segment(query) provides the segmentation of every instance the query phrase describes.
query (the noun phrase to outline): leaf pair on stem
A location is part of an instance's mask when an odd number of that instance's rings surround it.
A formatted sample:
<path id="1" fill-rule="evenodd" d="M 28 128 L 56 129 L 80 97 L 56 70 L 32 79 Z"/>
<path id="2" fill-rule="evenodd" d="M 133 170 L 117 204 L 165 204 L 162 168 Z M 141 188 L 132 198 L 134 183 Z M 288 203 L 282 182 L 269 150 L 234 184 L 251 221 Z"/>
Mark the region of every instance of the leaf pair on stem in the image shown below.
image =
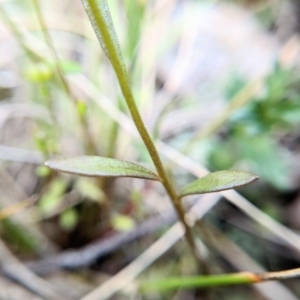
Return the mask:
<path id="1" fill-rule="evenodd" d="M 150 180 L 160 181 L 159 176 L 141 165 L 135 163 L 108 158 L 95 156 L 78 156 L 76 157 L 63 157 L 50 159 L 45 164 L 52 169 L 59 171 L 83 176 L 96 177 L 128 177 L 145 179 Z M 213 172 L 187 185 L 180 191 L 179 196 L 181 198 L 188 195 L 210 193 L 239 187 L 250 183 L 258 179 L 258 176 L 245 171 L 229 170 L 225 170 L 223 171 Z"/>
<path id="2" fill-rule="evenodd" d="M 206 192 L 210 192 L 224 189 L 239 186 L 233 183 L 237 180 L 232 174 L 228 177 L 225 173 L 217 176 L 218 180 L 209 177 L 199 182 L 195 182 L 190 186 L 185 187 L 181 194 L 177 193 L 173 183 L 169 178 L 152 139 L 146 128 L 138 110 L 132 92 L 127 72 L 122 55 L 117 36 L 115 32 L 108 5 L 106 0 L 82 0 L 94 30 L 102 48 L 110 62 L 114 70 L 123 95 L 135 125 L 150 155 L 156 169 L 157 175 L 141 166 L 132 163 L 119 161 L 106 158 L 88 157 L 71 158 L 54 160 L 47 163 L 50 166 L 62 171 L 89 176 L 114 176 L 112 177 L 124 176 L 135 177 L 161 181 L 166 191 L 170 198 L 180 220 L 183 224 L 185 229 L 186 238 L 197 260 L 200 256 L 197 250 L 192 232 L 185 220 L 185 213 L 180 200 L 184 195 L 199 193 L 196 191 Z M 258 177 L 248 173 L 248 181 L 242 180 L 243 184 L 253 181 Z"/>
<path id="3" fill-rule="evenodd" d="M 102 47 L 114 70 L 120 86 L 123 95 L 135 125 L 151 157 L 157 172 L 156 174 L 142 166 L 134 163 L 108 158 L 93 156 L 82 156 L 76 157 L 54 158 L 46 162 L 47 167 L 60 171 L 84 176 L 103 177 L 129 177 L 160 181 L 163 185 L 172 202 L 180 220 L 184 226 L 187 240 L 197 258 L 196 248 L 193 235 L 190 228 L 186 223 L 184 210 L 179 200 L 188 195 L 208 193 L 226 190 L 242 186 L 250 183 L 258 179 L 258 176 L 244 171 L 236 171 L 230 170 L 214 172 L 195 181 L 187 185 L 177 194 L 173 183 L 168 177 L 155 146 L 145 126 L 136 106 L 129 82 L 126 68 L 123 59 L 106 0 L 82 0 L 94 30 Z M 300 275 L 300 269 L 261 274 L 247 273 L 234 274 L 230 275 L 226 274 L 218 276 L 203 276 L 195 278 L 173 279 L 161 286 L 156 281 L 152 286 L 156 289 L 167 289 L 179 287 L 185 288 L 194 286 L 203 287 L 236 284 L 254 283 L 258 282 L 295 277 Z M 144 288 L 152 288 L 151 284 Z"/>

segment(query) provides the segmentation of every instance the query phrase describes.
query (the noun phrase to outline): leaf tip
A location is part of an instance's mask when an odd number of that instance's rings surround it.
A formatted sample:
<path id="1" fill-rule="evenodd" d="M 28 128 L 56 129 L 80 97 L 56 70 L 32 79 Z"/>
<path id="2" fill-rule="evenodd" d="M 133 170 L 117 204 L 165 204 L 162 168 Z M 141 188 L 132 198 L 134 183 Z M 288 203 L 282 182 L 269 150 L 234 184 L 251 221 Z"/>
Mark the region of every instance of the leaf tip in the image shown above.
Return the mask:
<path id="1" fill-rule="evenodd" d="M 258 180 L 259 178 L 259 176 L 255 174 L 251 173 L 253 176 L 253 177 L 252 181 L 248 182 L 251 183 Z"/>
<path id="2" fill-rule="evenodd" d="M 188 195 L 197 194 L 209 193 L 222 191 L 236 188 L 244 186 L 254 182 L 259 179 L 258 175 L 246 171 L 232 170 L 222 170 L 224 171 L 219 171 L 211 173 L 197 180 L 186 186 L 181 190 L 180 194 L 180 198 Z"/>
<path id="3" fill-rule="evenodd" d="M 45 166 L 51 169 L 56 169 L 55 166 L 55 158 L 51 158 L 46 161 L 44 163 Z"/>

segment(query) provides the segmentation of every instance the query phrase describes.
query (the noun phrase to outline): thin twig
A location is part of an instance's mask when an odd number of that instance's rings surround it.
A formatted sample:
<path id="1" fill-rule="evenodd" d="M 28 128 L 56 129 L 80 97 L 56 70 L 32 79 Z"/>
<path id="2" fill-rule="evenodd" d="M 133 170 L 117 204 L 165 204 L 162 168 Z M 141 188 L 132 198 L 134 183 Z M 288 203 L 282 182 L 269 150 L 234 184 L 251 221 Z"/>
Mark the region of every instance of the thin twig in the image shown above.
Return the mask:
<path id="1" fill-rule="evenodd" d="M 136 259 L 126 267 L 89 294 L 82 298 L 81 300 L 100 300 L 109 299 L 117 292 L 125 288 L 142 272 L 172 247 L 184 234 L 183 228 L 179 222 L 176 222 L 167 232 Z M 209 194 L 204 196 L 192 208 L 193 213 L 187 213 L 186 217 L 193 220 L 196 215 L 200 219 L 215 205 L 217 204 L 220 198 L 218 194 Z"/>
<path id="2" fill-rule="evenodd" d="M 17 282 L 31 291 L 44 298 L 44 299 L 55 300 L 63 299 L 58 293 L 53 286 L 39 277 L 34 274 L 12 255 L 4 243 L 0 239 L 0 267 L 4 275 Z"/>
<path id="3" fill-rule="evenodd" d="M 50 273 L 59 269 L 70 269 L 74 270 L 89 266 L 96 261 L 95 260 L 103 257 L 117 250 L 126 244 L 138 239 L 163 227 L 172 224 L 177 220 L 175 212 L 171 212 L 164 215 L 151 218 L 138 226 L 130 232 L 122 233 L 117 233 L 110 237 L 95 242 L 79 250 L 70 250 L 47 258 L 36 262 L 27 263 L 27 266 L 34 272 L 38 274 L 43 275 Z"/>
<path id="4" fill-rule="evenodd" d="M 210 239 L 205 239 L 205 242 L 215 249 L 233 266 L 238 270 L 241 271 L 247 270 L 252 272 L 256 272 L 263 273 L 267 271 L 255 261 L 237 245 L 228 238 L 221 232 L 211 224 L 206 224 L 207 232 L 211 233 Z M 269 282 L 262 285 L 253 285 L 253 287 L 261 293 L 265 297 L 270 300 L 280 299 L 290 300 L 294 300 L 298 299 L 295 295 L 282 284 L 279 282 Z"/>

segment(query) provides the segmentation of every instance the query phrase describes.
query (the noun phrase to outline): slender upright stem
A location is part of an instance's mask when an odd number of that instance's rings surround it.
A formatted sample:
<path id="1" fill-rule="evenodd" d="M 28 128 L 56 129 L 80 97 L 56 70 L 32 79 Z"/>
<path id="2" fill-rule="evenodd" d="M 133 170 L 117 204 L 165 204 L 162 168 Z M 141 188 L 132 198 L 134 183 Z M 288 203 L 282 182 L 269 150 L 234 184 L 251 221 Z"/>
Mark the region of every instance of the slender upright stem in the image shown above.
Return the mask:
<path id="1" fill-rule="evenodd" d="M 185 228 L 186 238 L 196 257 L 199 258 L 191 229 L 187 224 L 184 218 L 184 211 L 177 193 L 172 183 L 169 179 L 164 168 L 155 146 L 146 128 L 137 108 L 131 89 L 126 68 L 124 64 L 117 38 L 112 22 L 108 6 L 106 0 L 82 0 L 96 34 L 103 49 L 110 61 L 113 67 L 119 83 L 121 90 L 126 102 L 133 120 L 138 131 L 151 157 L 156 169 L 167 192 L 179 217 Z"/>
<path id="2" fill-rule="evenodd" d="M 46 42 L 51 52 L 52 57 L 54 61 L 54 65 L 56 72 L 67 95 L 71 99 L 75 106 L 76 112 L 77 112 L 82 131 L 83 138 L 84 138 L 87 149 L 91 154 L 95 154 L 97 151 L 92 138 L 89 131 L 88 131 L 86 118 L 82 116 L 78 113 L 77 106 L 78 101 L 72 92 L 67 81 L 63 70 L 61 66 L 60 59 L 55 49 L 53 42 L 49 33 L 44 19 L 42 13 L 40 5 L 39 0 L 33 0 L 33 4 L 37 14 L 38 20 L 42 29 L 44 36 Z"/>
<path id="3" fill-rule="evenodd" d="M 25 40 L 23 36 L 23 34 L 20 28 L 10 17 L 8 13 L 4 8 L 4 4 L 0 4 L 0 12 L 1 20 L 6 24 L 9 29 L 13 34 L 19 44 L 20 48 L 24 50 L 24 51 L 30 59 L 36 62 L 41 60 L 42 58 L 39 54 L 33 51 L 32 49 Z"/>

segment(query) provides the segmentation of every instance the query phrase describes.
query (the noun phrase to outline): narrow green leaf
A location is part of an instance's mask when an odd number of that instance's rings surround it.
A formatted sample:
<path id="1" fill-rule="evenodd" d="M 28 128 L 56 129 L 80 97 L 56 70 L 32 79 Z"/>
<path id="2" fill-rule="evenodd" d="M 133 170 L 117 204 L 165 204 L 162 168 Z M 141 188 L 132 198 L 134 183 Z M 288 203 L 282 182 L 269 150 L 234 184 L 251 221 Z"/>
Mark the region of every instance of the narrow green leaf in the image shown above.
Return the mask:
<path id="1" fill-rule="evenodd" d="M 202 276 L 183 277 L 175 278 L 169 278 L 152 281 L 142 281 L 140 288 L 141 292 L 146 293 L 153 291 L 159 292 L 177 289 L 205 288 L 209 287 L 213 287 L 226 286 L 247 284 L 261 282 L 262 280 L 259 275 L 254 273 L 248 272 L 240 272 L 242 273 L 222 274 L 218 275 Z"/>
<path id="2" fill-rule="evenodd" d="M 219 171 L 211 173 L 210 174 L 199 179 L 186 186 L 182 189 L 180 193 L 180 198 L 188 195 L 197 194 L 209 193 L 221 191 L 235 188 L 249 184 L 258 179 L 258 176 L 251 173 L 245 171 L 229 170 L 222 170 L 224 171 Z"/>
<path id="3" fill-rule="evenodd" d="M 94 30 L 102 48 L 112 65 L 116 72 L 117 76 L 123 76 L 127 78 L 127 72 L 122 56 L 118 40 L 113 24 L 108 5 L 106 0 L 82 0 L 84 6 L 86 10 Z"/>
<path id="4" fill-rule="evenodd" d="M 149 170 L 140 165 L 133 163 L 109 158 L 94 156 L 77 156 L 75 157 L 66 157 L 54 158 L 47 161 L 45 165 L 52 169 L 63 172 L 85 176 L 96 177 L 127 177 L 142 178 L 150 180 L 155 180 L 159 181 L 159 177 L 155 174 Z"/>

